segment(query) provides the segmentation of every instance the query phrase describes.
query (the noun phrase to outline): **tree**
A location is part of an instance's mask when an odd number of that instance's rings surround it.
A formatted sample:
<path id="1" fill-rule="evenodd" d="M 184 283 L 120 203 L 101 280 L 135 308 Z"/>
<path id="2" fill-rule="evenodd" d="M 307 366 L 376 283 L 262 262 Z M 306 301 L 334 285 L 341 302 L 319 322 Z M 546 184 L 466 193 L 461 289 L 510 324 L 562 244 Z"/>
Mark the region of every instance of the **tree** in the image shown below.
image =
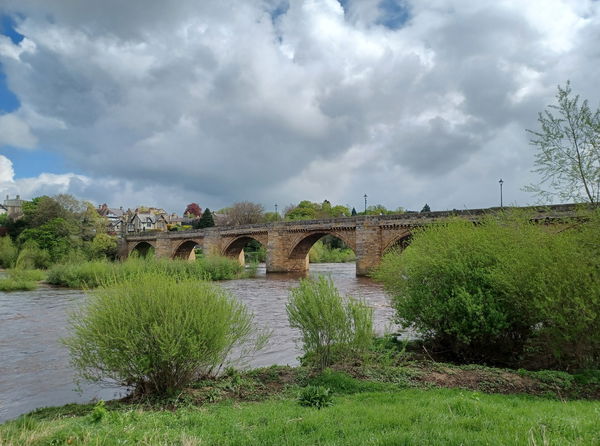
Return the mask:
<path id="1" fill-rule="evenodd" d="M 240 225 L 260 223 L 264 221 L 264 209 L 262 205 L 245 201 L 236 203 L 231 207 L 223 210 L 227 217 L 226 224 L 229 225 Z"/>
<path id="2" fill-rule="evenodd" d="M 196 229 L 200 229 L 215 226 L 213 216 L 209 208 L 206 208 L 202 215 L 200 219 L 195 222 L 194 226 Z"/>
<path id="3" fill-rule="evenodd" d="M 307 200 L 303 200 L 297 206 L 291 205 L 286 208 L 284 214 L 286 220 L 303 220 L 322 219 L 344 217 L 350 215 L 350 211 L 346 206 L 340 205 L 332 206 L 328 200 L 324 200 L 323 203 L 314 203 Z"/>
<path id="4" fill-rule="evenodd" d="M 538 149 L 535 158 L 536 169 L 532 171 L 541 175 L 540 184 L 526 186 L 525 189 L 547 199 L 557 196 L 564 200 L 588 201 L 593 204 L 600 202 L 600 108 L 595 111 L 591 111 L 587 100 L 579 101 L 579 95 L 572 97 L 570 82 L 564 87 L 558 86 L 556 97 L 558 105 L 549 105 L 543 113 L 539 113 L 538 120 L 541 127 L 539 131 L 527 130 L 532 136 L 530 143 Z M 545 184 L 549 189 L 544 189 Z"/>
<path id="5" fill-rule="evenodd" d="M 351 213 L 352 216 L 356 216 L 357 214 L 357 212 L 355 208 L 353 206 Z"/>
<path id="6" fill-rule="evenodd" d="M 426 203 L 423 207 L 421 211 L 419 212 L 423 213 L 427 212 L 431 212 L 430 206 Z"/>
<path id="7" fill-rule="evenodd" d="M 201 209 L 197 203 L 191 203 L 189 204 L 188 204 L 183 214 L 184 216 L 189 215 L 193 215 L 196 217 L 201 217 L 202 213 Z"/>
<path id="8" fill-rule="evenodd" d="M 117 242 L 116 238 L 103 233 L 98 233 L 94 238 L 91 243 L 90 249 L 91 253 L 94 258 L 107 258 L 112 260 L 116 258 L 117 252 Z"/>

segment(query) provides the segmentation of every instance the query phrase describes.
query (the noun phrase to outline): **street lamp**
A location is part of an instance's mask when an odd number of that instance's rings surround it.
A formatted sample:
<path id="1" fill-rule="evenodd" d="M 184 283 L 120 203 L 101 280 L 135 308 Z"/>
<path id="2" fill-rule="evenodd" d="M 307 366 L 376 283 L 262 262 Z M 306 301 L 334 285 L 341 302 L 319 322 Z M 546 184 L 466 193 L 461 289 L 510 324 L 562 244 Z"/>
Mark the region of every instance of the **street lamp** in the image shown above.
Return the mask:
<path id="1" fill-rule="evenodd" d="M 502 189 L 504 181 L 501 179 L 499 180 L 500 190 L 500 206 L 502 209 L 503 205 L 503 189 Z"/>
<path id="2" fill-rule="evenodd" d="M 366 216 L 367 208 L 367 197 L 368 197 L 366 193 L 364 195 L 364 210 Z"/>

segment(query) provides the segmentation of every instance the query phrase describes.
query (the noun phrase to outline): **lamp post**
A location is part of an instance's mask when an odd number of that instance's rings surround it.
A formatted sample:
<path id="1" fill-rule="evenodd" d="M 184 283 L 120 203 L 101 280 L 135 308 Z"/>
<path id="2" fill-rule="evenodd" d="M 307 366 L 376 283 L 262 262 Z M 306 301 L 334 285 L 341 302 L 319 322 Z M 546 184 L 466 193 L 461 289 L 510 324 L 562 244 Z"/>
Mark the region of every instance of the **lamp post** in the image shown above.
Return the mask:
<path id="1" fill-rule="evenodd" d="M 364 210 L 366 216 L 367 208 L 367 197 L 368 197 L 366 193 L 364 195 Z"/>
<path id="2" fill-rule="evenodd" d="M 503 205 L 503 185 L 504 181 L 501 179 L 499 180 L 500 190 L 500 206 L 502 209 Z"/>

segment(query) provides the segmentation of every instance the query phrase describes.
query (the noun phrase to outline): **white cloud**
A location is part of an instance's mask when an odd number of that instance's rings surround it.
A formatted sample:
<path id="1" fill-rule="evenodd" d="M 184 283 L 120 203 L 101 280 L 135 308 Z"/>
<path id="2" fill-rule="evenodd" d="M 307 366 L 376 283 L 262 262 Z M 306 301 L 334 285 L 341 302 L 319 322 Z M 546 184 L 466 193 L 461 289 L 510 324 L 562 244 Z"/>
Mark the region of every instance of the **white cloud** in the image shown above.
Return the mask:
<path id="1" fill-rule="evenodd" d="M 0 184 L 7 183 L 14 183 L 14 171 L 12 162 L 6 157 L 0 154 Z"/>
<path id="2" fill-rule="evenodd" d="M 27 123 L 13 113 L 0 115 L 0 147 L 4 145 L 9 145 L 27 149 L 34 149 L 37 143 L 37 139 L 31 132 Z"/>
<path id="3" fill-rule="evenodd" d="M 27 38 L 18 46 L 0 38 L 0 57 L 10 85 L 22 104 L 17 118 L 30 127 L 20 137 L 26 148 L 37 144 L 58 152 L 90 181 L 86 184 L 79 177 L 43 180 L 58 186 L 82 191 L 100 200 L 126 205 L 133 199 L 177 210 L 186 202 L 206 200 L 200 205 L 219 208 L 239 199 L 282 204 L 306 198 L 359 205 L 363 193 L 390 207 L 420 208 L 425 201 L 439 208 L 494 205 L 498 178 L 504 177 L 509 202 L 527 203 L 531 199 L 518 188 L 531 181 L 531 152 L 524 129 L 536 127 L 537 112 L 552 102 L 556 85 L 570 79 L 576 91 L 598 104 L 597 80 L 600 57 L 596 43 L 600 35 L 600 6 L 591 0 L 484 1 L 442 0 L 406 2 L 411 18 L 397 31 L 382 26 L 380 2 L 351 0 L 344 9 L 336 0 L 291 0 L 286 12 L 273 21 L 268 13 L 280 0 L 166 1 L 41 2 L 34 0 L 5 0 L 9 11 L 23 14 L 17 29 Z"/>

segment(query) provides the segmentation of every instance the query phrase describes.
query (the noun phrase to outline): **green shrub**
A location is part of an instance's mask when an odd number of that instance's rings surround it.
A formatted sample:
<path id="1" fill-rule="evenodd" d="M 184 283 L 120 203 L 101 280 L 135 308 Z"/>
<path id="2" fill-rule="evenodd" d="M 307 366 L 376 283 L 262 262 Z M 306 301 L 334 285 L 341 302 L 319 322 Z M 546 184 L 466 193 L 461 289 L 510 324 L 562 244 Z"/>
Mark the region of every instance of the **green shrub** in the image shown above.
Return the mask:
<path id="1" fill-rule="evenodd" d="M 309 386 L 302 388 L 298 397 L 300 405 L 308 407 L 313 407 L 319 409 L 333 405 L 332 397 L 332 393 L 329 388 L 321 386 L 315 386 L 309 385 Z"/>
<path id="2" fill-rule="evenodd" d="M 117 242 L 116 238 L 103 233 L 100 233 L 95 236 L 90 245 L 90 254 L 92 258 L 100 259 L 105 258 L 111 259 L 115 259 L 117 255 Z"/>
<path id="3" fill-rule="evenodd" d="M 331 280 L 322 276 L 316 280 L 310 279 L 301 280 L 298 288 L 292 289 L 286 308 L 291 328 L 298 328 L 302 334 L 303 350 L 309 357 L 313 355 L 315 365 L 321 369 L 331 364 L 334 360 L 364 351 L 370 346 L 373 336 L 373 318 L 372 309 L 363 302 L 349 297 L 345 303 Z"/>
<path id="4" fill-rule="evenodd" d="M 32 240 L 28 240 L 22 246 L 14 264 L 15 268 L 24 269 L 45 269 L 49 267 L 52 262 L 50 254 L 47 250 L 41 249 L 36 242 Z"/>
<path id="5" fill-rule="evenodd" d="M 70 324 L 72 335 L 64 341 L 70 351 L 72 362 L 82 378 L 92 381 L 110 381 L 135 388 L 138 394 L 168 395 L 187 385 L 191 380 L 214 375 L 227 360 L 228 355 L 234 347 L 248 341 L 255 333 L 252 316 L 244 306 L 219 287 L 207 282 L 188 279 L 178 279 L 167 274 L 152 273 L 124 279 L 120 282 L 106 285 L 92 292 L 87 303 L 71 317 Z"/>
<path id="6" fill-rule="evenodd" d="M 411 326 L 424 338 L 437 346 L 439 351 L 448 351 L 452 359 L 513 366 L 528 355 L 531 366 L 542 368 L 574 368 L 600 366 L 600 216 L 599 211 L 581 217 L 587 222 L 575 221 L 566 228 L 534 224 L 524 215 L 510 213 L 486 218 L 477 225 L 461 220 L 451 220 L 416 231 L 410 246 L 401 253 L 392 253 L 385 256 L 375 276 L 383 281 L 392 296 L 399 322 L 406 327 Z"/>
<path id="7" fill-rule="evenodd" d="M 14 265 L 17 258 L 18 252 L 10 236 L 0 237 L 0 267 L 5 268 L 12 268 Z"/>
<path id="8" fill-rule="evenodd" d="M 91 422 L 96 423 L 100 422 L 108 413 L 108 411 L 105 406 L 105 401 L 101 400 L 96 403 L 96 404 L 92 410 L 89 415 L 89 418 Z"/>

